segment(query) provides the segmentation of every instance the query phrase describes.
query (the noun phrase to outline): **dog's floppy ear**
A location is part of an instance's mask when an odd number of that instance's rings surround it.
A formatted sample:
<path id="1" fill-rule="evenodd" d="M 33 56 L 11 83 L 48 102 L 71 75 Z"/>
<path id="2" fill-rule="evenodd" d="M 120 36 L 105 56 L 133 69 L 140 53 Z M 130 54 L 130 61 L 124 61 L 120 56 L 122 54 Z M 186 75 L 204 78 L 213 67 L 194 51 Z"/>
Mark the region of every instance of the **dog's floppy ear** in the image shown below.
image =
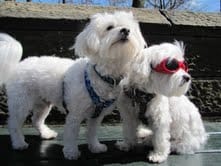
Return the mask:
<path id="1" fill-rule="evenodd" d="M 151 66 L 150 59 L 144 56 L 149 56 L 144 54 L 146 53 L 143 52 L 139 55 L 137 56 L 139 56 L 136 63 L 135 63 L 133 67 L 134 67 L 134 73 L 136 70 L 136 75 L 141 75 L 139 76 L 144 77 L 148 78 L 151 71 Z"/>
<path id="2" fill-rule="evenodd" d="M 141 51 L 139 55 L 137 55 L 137 57 L 135 61 L 135 62 L 132 63 L 131 68 L 131 72 L 129 74 L 130 82 L 133 82 L 139 86 L 139 84 L 144 84 L 141 82 L 148 82 L 151 70 L 151 65 L 150 58 L 144 56 L 149 56 L 145 54 L 145 51 Z"/>
<path id="3" fill-rule="evenodd" d="M 83 57 L 87 56 L 88 57 L 95 55 L 98 51 L 100 43 L 100 41 L 97 30 L 96 26 L 96 19 L 98 19 L 99 15 L 100 14 L 96 14 L 91 17 L 91 21 L 90 22 L 85 28 L 76 38 L 75 44 L 74 44 L 73 48 L 75 49 L 75 53 L 79 56 Z"/>

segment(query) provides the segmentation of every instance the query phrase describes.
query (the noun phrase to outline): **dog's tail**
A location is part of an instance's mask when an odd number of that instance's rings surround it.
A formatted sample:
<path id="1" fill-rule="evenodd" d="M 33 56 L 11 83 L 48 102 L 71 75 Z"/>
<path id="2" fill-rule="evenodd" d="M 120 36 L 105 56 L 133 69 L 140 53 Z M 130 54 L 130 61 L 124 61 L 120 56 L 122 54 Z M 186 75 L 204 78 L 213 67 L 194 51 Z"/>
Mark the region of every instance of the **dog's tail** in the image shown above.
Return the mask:
<path id="1" fill-rule="evenodd" d="M 3 33 L 0 33 L 0 85 L 1 85 L 7 81 L 10 76 L 13 72 L 16 66 L 20 60 L 22 56 L 23 48 L 22 50 L 22 45 L 16 40 L 12 37 L 7 34 Z"/>

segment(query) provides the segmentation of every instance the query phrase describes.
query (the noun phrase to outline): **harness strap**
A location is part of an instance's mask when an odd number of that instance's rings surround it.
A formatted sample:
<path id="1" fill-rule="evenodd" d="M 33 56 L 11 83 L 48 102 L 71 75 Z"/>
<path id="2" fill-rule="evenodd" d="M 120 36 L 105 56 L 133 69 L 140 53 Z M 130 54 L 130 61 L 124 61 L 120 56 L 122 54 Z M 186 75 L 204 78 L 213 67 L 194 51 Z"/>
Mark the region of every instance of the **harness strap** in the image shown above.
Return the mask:
<path id="1" fill-rule="evenodd" d="M 92 114 L 92 118 L 96 118 L 100 115 L 103 110 L 103 109 L 108 107 L 114 103 L 116 99 L 112 99 L 108 100 L 102 99 L 98 96 L 91 84 L 91 82 L 88 75 L 87 71 L 88 63 L 87 66 L 85 69 L 84 73 L 85 85 L 90 97 L 92 101 L 95 106 L 95 111 L 93 115 Z"/>

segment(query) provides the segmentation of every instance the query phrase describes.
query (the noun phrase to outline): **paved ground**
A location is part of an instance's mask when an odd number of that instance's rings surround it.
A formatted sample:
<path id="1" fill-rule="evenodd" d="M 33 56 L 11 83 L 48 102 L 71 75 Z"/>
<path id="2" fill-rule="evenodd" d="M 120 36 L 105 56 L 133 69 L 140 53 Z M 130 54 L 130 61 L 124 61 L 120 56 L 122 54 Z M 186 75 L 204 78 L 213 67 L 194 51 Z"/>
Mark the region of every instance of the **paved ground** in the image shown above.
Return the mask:
<path id="1" fill-rule="evenodd" d="M 11 148 L 10 141 L 7 129 L 3 126 L 1 126 L 0 131 L 0 162 L 5 163 L 4 166 L 8 165 L 13 166 L 21 166 L 25 165 L 34 166 L 40 166 L 51 165 L 55 166 L 62 165 L 64 166 L 69 165 L 73 166 L 76 165 L 81 165 L 83 166 L 88 165 L 92 166 L 99 165 L 110 165 L 114 166 L 123 165 L 132 166 L 134 165 L 139 166 L 143 165 L 148 166 L 148 165 L 171 166 L 220 166 L 221 160 L 221 122 L 205 122 L 206 129 L 210 135 L 209 141 L 203 149 L 193 155 L 175 155 L 171 154 L 166 162 L 159 164 L 154 164 L 148 163 L 145 157 L 151 148 L 142 146 L 138 147 L 132 151 L 125 153 L 126 152 L 121 152 L 114 147 L 115 140 L 119 140 L 122 138 L 121 129 L 120 125 L 103 125 L 99 131 L 99 137 L 106 145 L 107 143 L 109 149 L 108 152 L 100 154 L 92 154 L 88 151 L 84 135 L 85 127 L 82 127 L 81 130 L 79 142 L 82 155 L 80 159 L 76 161 L 68 161 L 63 158 L 62 149 L 62 134 L 63 130 L 62 126 L 50 126 L 60 133 L 58 138 L 54 140 L 40 140 L 37 134 L 33 128 L 26 126 L 24 129 L 24 134 L 25 132 L 27 142 L 30 143 L 29 149 L 21 152 L 12 150 Z"/>

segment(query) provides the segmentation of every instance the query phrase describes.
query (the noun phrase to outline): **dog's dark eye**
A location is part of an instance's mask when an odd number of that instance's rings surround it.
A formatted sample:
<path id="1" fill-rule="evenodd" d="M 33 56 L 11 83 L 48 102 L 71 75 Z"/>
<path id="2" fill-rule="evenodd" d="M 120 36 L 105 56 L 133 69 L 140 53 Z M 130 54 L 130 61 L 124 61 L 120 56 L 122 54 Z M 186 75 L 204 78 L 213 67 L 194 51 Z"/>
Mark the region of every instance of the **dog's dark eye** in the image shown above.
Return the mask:
<path id="1" fill-rule="evenodd" d="M 144 49 L 147 48 L 147 45 L 144 45 Z"/>
<path id="2" fill-rule="evenodd" d="M 166 63 L 166 68 L 170 70 L 177 70 L 179 68 L 179 64 L 177 60 L 175 59 L 168 59 L 168 61 Z"/>
<path id="3" fill-rule="evenodd" d="M 106 30 L 108 31 L 114 28 L 115 27 L 111 25 L 107 27 Z"/>

